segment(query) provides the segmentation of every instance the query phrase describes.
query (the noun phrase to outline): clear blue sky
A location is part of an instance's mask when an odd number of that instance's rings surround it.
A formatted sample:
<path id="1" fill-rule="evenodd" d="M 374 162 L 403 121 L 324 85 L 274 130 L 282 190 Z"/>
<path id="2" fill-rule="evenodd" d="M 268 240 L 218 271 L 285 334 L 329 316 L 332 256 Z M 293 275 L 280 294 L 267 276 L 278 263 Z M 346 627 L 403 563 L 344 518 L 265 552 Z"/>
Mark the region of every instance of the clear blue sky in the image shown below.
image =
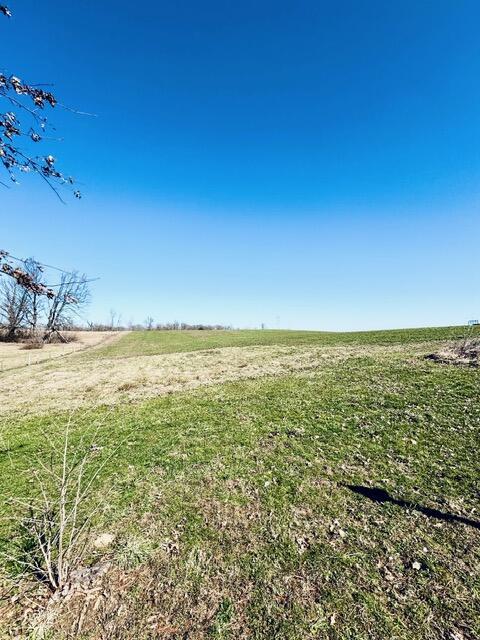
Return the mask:
<path id="1" fill-rule="evenodd" d="M 100 276 L 88 315 L 102 321 L 114 307 L 126 321 L 152 315 L 157 321 L 218 322 L 242 326 L 341 329 L 459 324 L 480 316 L 479 258 L 480 150 L 480 3 L 476 0 L 395 1 L 181 2 L 107 0 L 74 2 L 11 0 L 12 20 L 1 20 L 2 67 L 29 82 L 53 82 L 61 103 L 97 114 L 95 119 L 56 110 L 50 115 L 64 141 L 44 148 L 81 182 L 84 199 L 63 205 L 36 178 L 27 176 L 20 187 L 0 191 L 1 246 L 21 255 Z"/>

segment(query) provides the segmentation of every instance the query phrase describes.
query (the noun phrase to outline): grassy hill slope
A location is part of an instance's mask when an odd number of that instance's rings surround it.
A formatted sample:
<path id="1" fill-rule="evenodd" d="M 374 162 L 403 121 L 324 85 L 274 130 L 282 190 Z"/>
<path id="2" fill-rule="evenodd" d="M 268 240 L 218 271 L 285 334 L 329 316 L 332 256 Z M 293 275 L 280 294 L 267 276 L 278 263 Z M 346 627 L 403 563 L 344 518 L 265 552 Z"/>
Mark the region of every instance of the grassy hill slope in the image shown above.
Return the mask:
<path id="1" fill-rule="evenodd" d="M 236 346 L 291 345 L 306 345 L 329 346 L 339 345 L 402 344 L 439 340 L 449 340 L 461 338 L 466 334 L 466 327 L 446 327 L 355 332 L 331 332 L 275 330 L 193 331 L 141 331 L 128 333 L 114 344 L 95 351 L 95 357 L 125 357 L 139 355 L 152 355 Z"/>
<path id="2" fill-rule="evenodd" d="M 319 360 L 314 369 L 212 385 L 132 404 L 121 400 L 109 407 L 90 407 L 72 415 L 58 410 L 42 417 L 12 415 L 3 420 L 0 445 L 1 547 L 12 554 L 19 539 L 13 499 L 27 500 L 38 492 L 32 471 L 60 445 L 66 424 L 70 420 L 72 454 L 95 437 L 91 460 L 101 469 L 90 500 L 100 500 L 84 564 L 109 567 L 103 578 L 54 605 L 50 613 L 50 637 L 139 639 L 176 639 L 367 640 L 473 640 L 480 636 L 480 520 L 478 499 L 480 407 L 480 370 L 425 360 L 423 356 L 436 346 L 431 340 L 445 340 L 456 328 L 373 334 L 303 334 L 303 340 L 364 340 L 362 351 L 352 342 L 340 360 Z M 6 633 L 33 633 L 36 617 L 22 618 L 23 609 L 33 601 L 12 578 L 12 563 L 4 563 L 3 585 L 8 597 L 0 601 L 0 625 Z M 106 351 L 115 357 L 157 353 L 164 348 L 183 350 L 191 336 L 147 332 L 129 334 Z M 294 339 L 303 333 L 256 332 L 244 339 Z M 116 536 L 111 547 L 98 549 L 91 543 L 102 532 Z M 222 333 L 194 340 L 195 346 L 233 338 Z M 398 341 L 399 348 L 379 350 L 373 340 Z"/>

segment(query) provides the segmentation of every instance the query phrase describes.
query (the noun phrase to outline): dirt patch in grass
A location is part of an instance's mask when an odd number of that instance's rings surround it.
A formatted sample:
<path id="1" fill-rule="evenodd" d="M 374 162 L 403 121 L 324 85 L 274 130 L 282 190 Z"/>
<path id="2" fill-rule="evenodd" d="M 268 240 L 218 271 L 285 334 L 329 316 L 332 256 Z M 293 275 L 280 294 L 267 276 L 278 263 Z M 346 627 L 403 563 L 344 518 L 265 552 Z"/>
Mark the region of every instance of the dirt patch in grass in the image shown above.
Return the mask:
<path id="1" fill-rule="evenodd" d="M 443 364 L 447 364 L 459 366 L 475 367 L 479 367 L 480 363 L 480 340 L 472 340 L 445 346 L 440 350 L 434 353 L 427 355 L 426 358 Z"/>

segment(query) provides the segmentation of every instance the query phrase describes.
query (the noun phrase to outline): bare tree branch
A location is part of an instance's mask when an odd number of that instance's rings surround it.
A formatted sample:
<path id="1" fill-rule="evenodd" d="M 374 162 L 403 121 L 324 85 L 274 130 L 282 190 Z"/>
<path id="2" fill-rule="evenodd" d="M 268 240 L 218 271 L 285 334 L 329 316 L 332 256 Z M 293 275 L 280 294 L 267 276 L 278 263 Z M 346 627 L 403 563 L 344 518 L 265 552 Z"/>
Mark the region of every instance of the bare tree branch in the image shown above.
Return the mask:
<path id="1" fill-rule="evenodd" d="M 55 158 L 52 154 L 42 155 L 37 155 L 21 148 L 19 140 L 27 141 L 34 146 L 47 137 L 48 121 L 44 113 L 46 107 L 54 108 L 58 104 L 57 99 L 52 92 L 47 90 L 40 85 L 28 84 L 16 76 L 0 73 L 0 99 L 16 110 L 0 111 L 0 161 L 12 182 L 18 183 L 18 173 L 34 173 L 40 176 L 63 202 L 62 198 L 58 190 L 58 186 L 65 186 L 73 190 L 74 197 L 81 198 L 81 192 L 73 187 L 74 181 L 72 177 L 64 175 L 57 167 Z M 18 112 L 30 115 L 34 125 L 23 128 Z M 0 4 L 0 13 L 8 17 L 12 15 L 7 6 Z"/>

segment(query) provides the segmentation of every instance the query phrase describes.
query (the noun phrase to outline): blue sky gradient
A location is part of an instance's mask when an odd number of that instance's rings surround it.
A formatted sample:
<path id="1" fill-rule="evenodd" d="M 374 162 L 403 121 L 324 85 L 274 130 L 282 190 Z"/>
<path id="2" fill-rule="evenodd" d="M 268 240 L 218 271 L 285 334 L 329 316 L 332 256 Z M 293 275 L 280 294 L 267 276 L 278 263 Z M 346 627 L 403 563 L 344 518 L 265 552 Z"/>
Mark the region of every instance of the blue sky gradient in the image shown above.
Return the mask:
<path id="1" fill-rule="evenodd" d="M 0 191 L 1 246 L 15 253 L 99 276 L 88 316 L 102 322 L 112 308 L 138 323 L 151 314 L 157 321 L 217 322 L 247 327 L 348 329 L 455 324 L 480 316 L 478 261 L 480 184 L 480 5 L 476 2 L 191 2 L 115 1 L 68 3 L 11 0 L 13 19 L 0 21 L 3 68 L 30 82 L 53 82 L 62 104 L 97 114 L 88 118 L 57 109 L 50 116 L 64 140 L 44 146 L 79 180 L 84 199 L 63 205 L 33 176 L 24 178 L 20 187 Z"/>

